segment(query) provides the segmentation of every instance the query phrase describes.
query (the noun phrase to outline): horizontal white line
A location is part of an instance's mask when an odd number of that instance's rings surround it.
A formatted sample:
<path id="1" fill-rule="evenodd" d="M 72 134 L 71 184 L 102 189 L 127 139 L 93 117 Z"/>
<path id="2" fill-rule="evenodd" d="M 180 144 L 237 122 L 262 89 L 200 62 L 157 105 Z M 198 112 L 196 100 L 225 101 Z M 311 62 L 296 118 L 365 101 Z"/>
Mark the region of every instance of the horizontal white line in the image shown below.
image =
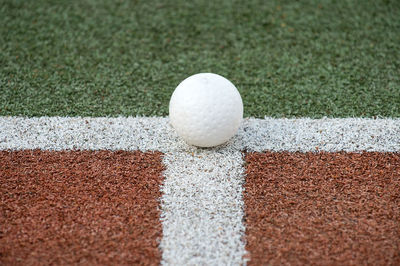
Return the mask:
<path id="1" fill-rule="evenodd" d="M 249 151 L 263 151 L 267 150 L 278 151 L 300 151 L 304 152 L 321 150 L 330 152 L 345 151 L 368 151 L 391 152 L 400 151 L 400 119 L 373 119 L 351 118 L 333 119 L 329 118 L 317 119 L 304 118 L 298 119 L 280 119 L 267 118 L 255 120 L 251 119 L 244 123 L 238 142 Z"/>
<path id="2" fill-rule="evenodd" d="M 42 149 L 47 150 L 63 150 L 67 149 L 94 150 L 104 149 L 111 150 L 155 150 L 166 152 L 189 150 L 195 149 L 187 145 L 179 138 L 169 124 L 168 118 L 156 117 L 119 117 L 115 118 L 47 117 L 28 118 L 18 117 L 0 117 L 0 150 Z M 259 119 L 246 118 L 243 122 L 238 132 L 233 139 L 226 144 L 213 149 L 236 151 L 240 150 L 255 151 L 314 151 L 318 150 L 327 151 L 367 151 L 396 152 L 400 151 L 400 119 L 368 119 L 356 118 L 334 119 L 329 118 L 317 119 L 304 118 L 294 119 L 275 119 L 271 118 Z"/>

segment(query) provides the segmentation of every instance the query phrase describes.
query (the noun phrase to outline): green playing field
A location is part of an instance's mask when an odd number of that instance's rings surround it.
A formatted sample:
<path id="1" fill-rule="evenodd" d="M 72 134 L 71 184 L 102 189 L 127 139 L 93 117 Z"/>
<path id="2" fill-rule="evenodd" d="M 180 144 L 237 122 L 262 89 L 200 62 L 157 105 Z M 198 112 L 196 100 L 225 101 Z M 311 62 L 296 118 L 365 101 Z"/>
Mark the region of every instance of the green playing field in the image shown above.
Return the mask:
<path id="1" fill-rule="evenodd" d="M 0 115 L 49 116 L 114 116 L 123 115 L 168 116 L 168 103 L 171 93 L 181 80 L 192 74 L 200 72 L 215 72 L 231 80 L 241 92 L 245 107 L 245 116 L 264 117 L 371 117 L 375 116 L 400 117 L 400 0 L 320 1 L 230 1 L 129 1 L 93 0 L 71 1 L 31 1 L 3 0 L 0 9 Z"/>

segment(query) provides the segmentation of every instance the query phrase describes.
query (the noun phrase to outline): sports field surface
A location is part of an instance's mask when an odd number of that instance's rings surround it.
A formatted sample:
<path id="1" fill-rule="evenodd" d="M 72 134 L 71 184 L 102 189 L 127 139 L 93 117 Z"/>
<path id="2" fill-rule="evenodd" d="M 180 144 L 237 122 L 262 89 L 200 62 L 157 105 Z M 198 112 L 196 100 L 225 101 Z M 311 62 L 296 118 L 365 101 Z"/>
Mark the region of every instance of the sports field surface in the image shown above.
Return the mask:
<path id="1" fill-rule="evenodd" d="M 112 1 L 108 0 L 56 1 L 45 0 L 29 1 L 5 0 L 0 5 L 0 181 L 0 265 L 7 265 L 313 265 L 400 265 L 400 15 L 400 1 L 389 0 L 341 1 L 179 1 Z M 169 124 L 168 103 L 174 88 L 186 77 L 199 72 L 213 72 L 228 78 L 240 91 L 244 105 L 244 118 L 236 135 L 225 144 L 212 148 L 198 148 L 186 144 Z"/>
<path id="2" fill-rule="evenodd" d="M 5 115 L 46 116 L 116 116 L 121 115 L 168 116 L 168 103 L 170 95 L 179 82 L 190 75 L 201 72 L 213 72 L 226 77 L 238 87 L 244 100 L 245 116 L 260 117 L 268 116 L 277 117 L 371 117 L 375 116 L 400 117 L 400 2 L 396 0 L 303 1 L 269 1 L 253 0 L 244 2 L 231 0 L 215 1 L 201 0 L 194 3 L 182 0 L 167 1 L 122 1 L 100 0 L 62 1 L 41 0 L 31 1 L 3 0 L 0 9 L 0 73 L 0 114 Z"/>

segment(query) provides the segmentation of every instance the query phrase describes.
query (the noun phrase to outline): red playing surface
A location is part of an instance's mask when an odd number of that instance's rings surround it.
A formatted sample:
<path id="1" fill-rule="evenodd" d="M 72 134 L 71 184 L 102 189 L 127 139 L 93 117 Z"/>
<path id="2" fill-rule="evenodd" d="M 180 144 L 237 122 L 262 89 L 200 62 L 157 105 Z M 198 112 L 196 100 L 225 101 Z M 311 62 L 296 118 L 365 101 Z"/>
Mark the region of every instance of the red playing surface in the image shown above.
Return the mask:
<path id="1" fill-rule="evenodd" d="M 246 155 L 246 180 L 244 197 L 246 209 L 246 238 L 250 261 L 249 265 L 282 265 L 286 264 L 297 265 L 352 265 L 400 265 L 400 154 L 388 153 L 267 153 L 251 153 Z"/>
<path id="2" fill-rule="evenodd" d="M 161 177 L 163 169 L 160 153 L 93 151 L 65 151 L 61 152 L 41 151 L 20 151 L 16 152 L 0 151 L 0 264 L 25 265 L 36 264 L 77 264 L 118 265 L 145 264 L 159 265 L 161 253 L 158 247 L 162 234 L 159 206 Z"/>

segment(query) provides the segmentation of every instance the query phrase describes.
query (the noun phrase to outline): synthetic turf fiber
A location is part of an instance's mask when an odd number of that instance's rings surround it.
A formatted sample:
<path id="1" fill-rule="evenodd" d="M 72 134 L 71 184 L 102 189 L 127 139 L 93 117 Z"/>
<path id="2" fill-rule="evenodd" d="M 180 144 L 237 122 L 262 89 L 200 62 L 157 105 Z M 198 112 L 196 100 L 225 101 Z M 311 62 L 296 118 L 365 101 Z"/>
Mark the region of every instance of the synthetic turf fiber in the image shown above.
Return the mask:
<path id="1" fill-rule="evenodd" d="M 400 232 L 399 228 L 400 210 L 400 198 L 398 193 L 400 185 L 400 153 L 379 153 L 375 152 L 351 153 L 342 152 L 338 153 L 293 153 L 287 152 L 277 153 L 266 152 L 246 154 L 246 180 L 244 196 L 246 215 L 246 232 L 247 248 L 251 260 L 248 266 L 255 265 L 400 265 Z"/>
<path id="2" fill-rule="evenodd" d="M 0 151 L 0 223 L 1 227 L 0 250 L 0 265 L 7 265 L 160 265 L 161 253 L 158 244 L 162 237 L 162 226 L 160 220 L 159 198 L 161 193 L 159 188 L 163 180 L 162 173 L 164 168 L 161 162 L 162 154 L 158 152 L 94 151 L 52 151 L 27 150 L 23 151 Z"/>
<path id="3" fill-rule="evenodd" d="M 104 0 L 58 1 L 43 0 L 33 1 L 3 0 L 0 10 L 0 115 L 47 116 L 70 116 L 167 115 L 169 97 L 178 83 L 191 74 L 202 72 L 215 72 L 228 78 L 238 87 L 244 100 L 245 116 L 298 117 L 371 117 L 375 116 L 400 117 L 400 2 L 396 0 L 322 1 L 229 1 L 202 1 L 190 2 L 177 0 L 166 3 L 158 1 L 112 1 Z"/>

